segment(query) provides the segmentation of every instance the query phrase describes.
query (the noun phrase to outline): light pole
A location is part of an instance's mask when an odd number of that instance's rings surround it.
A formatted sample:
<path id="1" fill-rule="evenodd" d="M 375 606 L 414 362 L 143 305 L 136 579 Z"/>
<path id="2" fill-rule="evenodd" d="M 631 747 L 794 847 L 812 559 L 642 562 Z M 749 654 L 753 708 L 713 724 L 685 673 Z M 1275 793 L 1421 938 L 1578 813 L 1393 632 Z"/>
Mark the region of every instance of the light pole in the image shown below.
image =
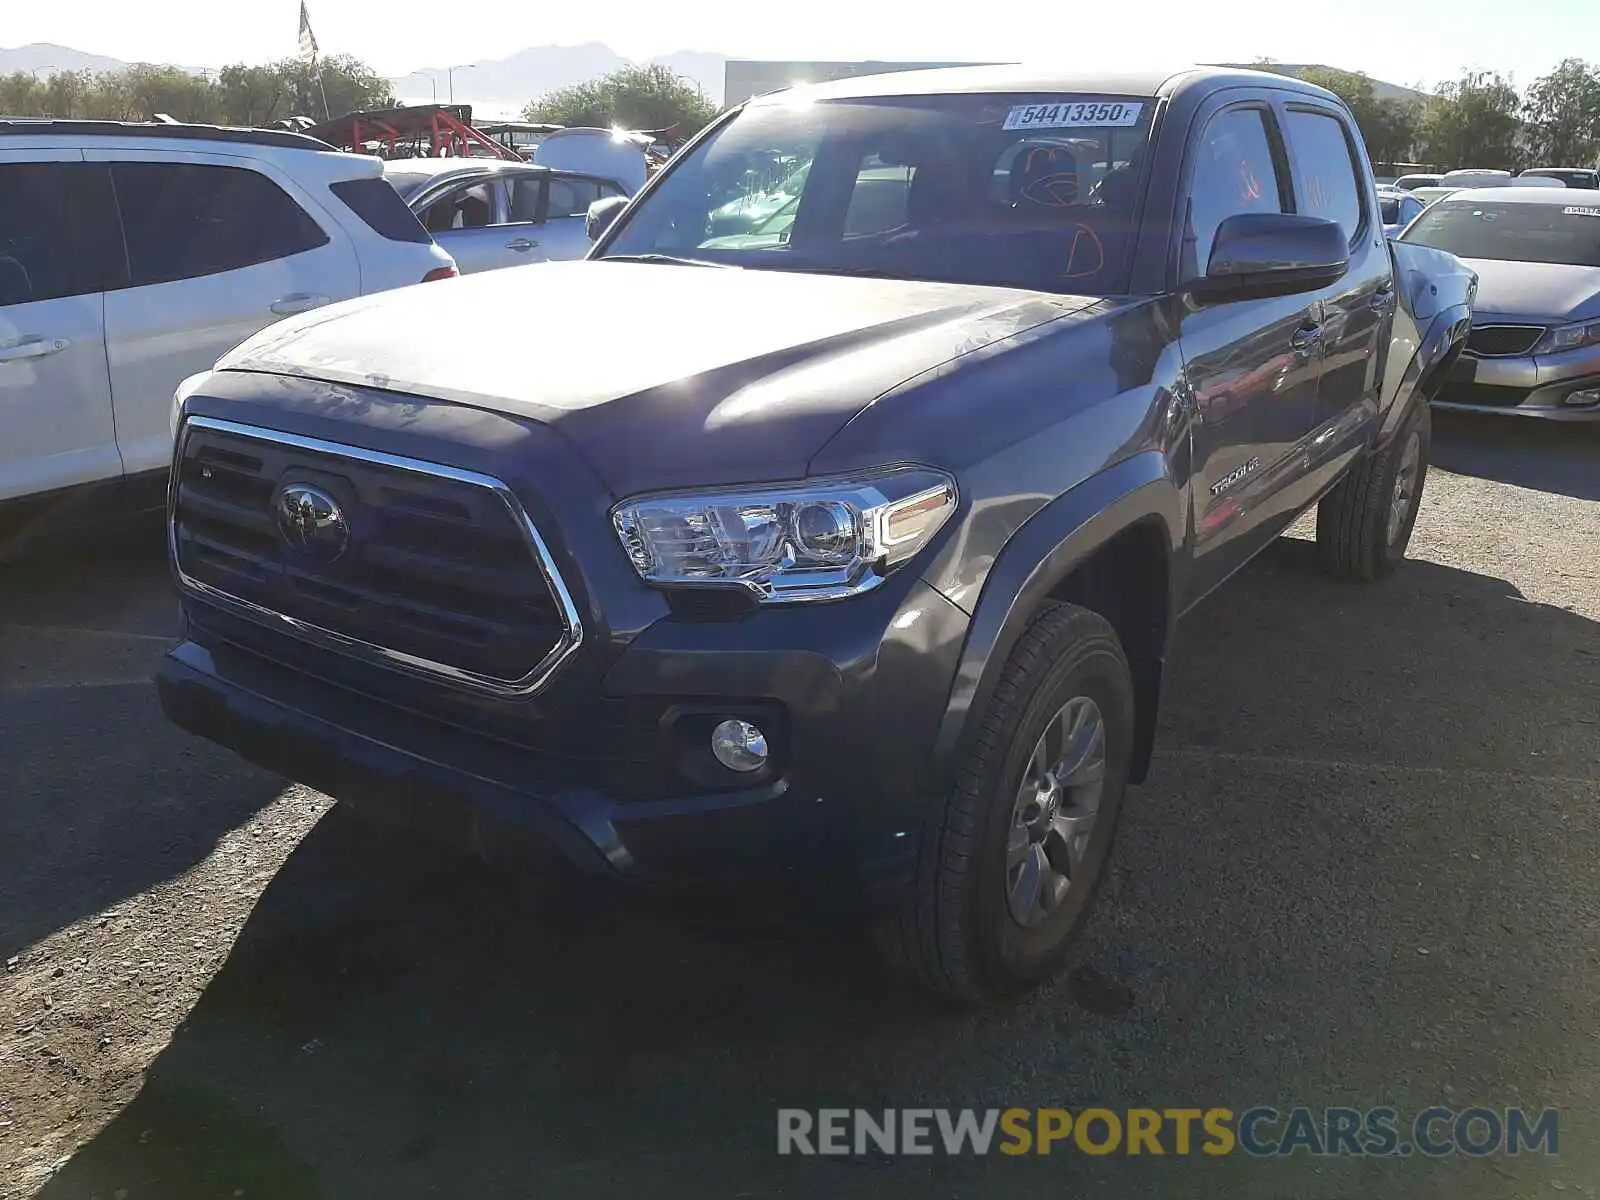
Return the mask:
<path id="1" fill-rule="evenodd" d="M 447 68 L 447 78 L 449 103 L 454 105 L 453 80 L 453 74 L 455 70 L 462 70 L 475 68 L 476 64 L 464 64 Z"/>

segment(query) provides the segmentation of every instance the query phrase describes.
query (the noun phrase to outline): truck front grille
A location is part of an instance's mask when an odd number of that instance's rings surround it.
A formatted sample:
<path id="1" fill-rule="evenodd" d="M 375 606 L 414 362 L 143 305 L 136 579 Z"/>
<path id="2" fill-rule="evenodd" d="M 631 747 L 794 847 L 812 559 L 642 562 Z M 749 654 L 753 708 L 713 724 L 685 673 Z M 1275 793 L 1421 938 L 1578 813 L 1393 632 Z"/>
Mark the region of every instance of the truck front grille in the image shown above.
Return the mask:
<path id="1" fill-rule="evenodd" d="M 1521 356 L 1530 353 L 1545 333 L 1545 327 L 1536 325 L 1492 324 L 1472 327 L 1469 334 L 1467 348 L 1470 352 L 1481 357 L 1508 357 Z"/>
<path id="2" fill-rule="evenodd" d="M 181 586 L 212 603 L 345 655 L 496 695 L 526 695 L 537 691 L 582 639 L 577 610 L 541 536 L 510 489 L 495 478 L 436 464 L 204 417 L 187 419 L 171 479 L 170 546 Z"/>

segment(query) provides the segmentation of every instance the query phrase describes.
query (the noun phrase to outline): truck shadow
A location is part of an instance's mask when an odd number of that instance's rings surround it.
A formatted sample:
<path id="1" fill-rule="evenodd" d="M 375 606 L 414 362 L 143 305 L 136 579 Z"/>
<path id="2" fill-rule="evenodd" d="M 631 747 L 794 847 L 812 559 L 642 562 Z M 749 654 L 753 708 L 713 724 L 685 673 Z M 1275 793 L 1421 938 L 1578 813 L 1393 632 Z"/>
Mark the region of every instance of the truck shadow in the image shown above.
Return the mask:
<path id="1" fill-rule="evenodd" d="M 285 783 L 169 726 L 156 705 L 150 676 L 178 627 L 158 521 L 155 530 L 52 559 L 35 556 L 0 568 L 0 895 L 0 957 L 8 957 L 45 936 L 181 873 L 211 854 L 218 838 L 270 803 Z"/>
<path id="2" fill-rule="evenodd" d="M 1588 500 L 1600 500 L 1600 423 L 1589 424 L 1554 422 L 1480 414 L 1438 411 L 1433 416 L 1432 464 L 1455 473 Z"/>
<path id="3" fill-rule="evenodd" d="M 719 919 L 610 889 L 552 887 L 531 898 L 503 872 L 368 834 L 336 809 L 307 837 L 260 900 L 226 964 L 149 1071 L 139 1096 L 46 1185 L 44 1198 L 129 1197 L 714 1196 L 1037 1195 L 1064 1179 L 1123 1195 L 1502 1196 L 1508 1184 L 1481 1162 L 1412 1162 L 1207 1160 L 1203 1172 L 1173 1158 L 779 1158 L 774 1134 L 777 1107 L 1278 1105 L 1391 1104 L 1414 1110 L 1458 1097 L 1587 1111 L 1593 1084 L 1574 1065 L 1593 1061 L 1586 913 L 1598 902 L 1593 821 L 1600 624 L 1523 599 L 1504 581 L 1419 561 L 1378 588 L 1337 587 L 1303 570 L 1304 547 L 1289 541 L 1208 601 L 1178 649 L 1159 764 L 1128 810 L 1112 879 L 1067 981 L 977 1015 L 943 1011 L 885 981 L 858 934 L 824 925 L 772 925 L 757 915 Z M 1600 1166 L 1564 1122 L 1562 1169 Z M 1523 1193 L 1554 1166 L 1515 1159 Z"/>

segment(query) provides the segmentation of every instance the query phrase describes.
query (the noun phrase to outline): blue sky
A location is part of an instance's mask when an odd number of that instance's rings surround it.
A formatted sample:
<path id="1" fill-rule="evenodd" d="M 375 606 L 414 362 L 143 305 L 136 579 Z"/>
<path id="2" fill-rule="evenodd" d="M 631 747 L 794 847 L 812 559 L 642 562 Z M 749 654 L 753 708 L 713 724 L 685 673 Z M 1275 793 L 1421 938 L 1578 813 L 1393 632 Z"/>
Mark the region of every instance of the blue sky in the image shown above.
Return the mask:
<path id="1" fill-rule="evenodd" d="M 1285 6 L 1281 0 L 1145 0 L 1141 3 L 909 6 L 844 0 L 808 0 L 804 5 L 612 0 L 604 4 L 537 5 L 526 0 L 475 0 L 471 5 L 362 0 L 309 0 L 313 26 L 325 52 L 355 52 L 386 74 L 502 56 L 528 45 L 599 41 L 634 59 L 688 48 L 761 58 L 942 60 L 969 59 L 1081 62 L 1110 67 L 1190 61 L 1248 61 L 1262 55 L 1286 62 L 1319 61 L 1406 85 L 1455 77 L 1464 67 L 1500 68 L 1525 86 L 1566 54 L 1600 53 L 1600 3 L 1589 0 L 1342 0 L 1323 6 L 1327 22 L 1316 21 L 1316 6 Z M 299 0 L 158 0 L 153 4 L 129 4 L 124 0 L 9 0 L 0 33 L 10 47 L 43 40 L 120 58 L 209 66 L 293 54 Z"/>

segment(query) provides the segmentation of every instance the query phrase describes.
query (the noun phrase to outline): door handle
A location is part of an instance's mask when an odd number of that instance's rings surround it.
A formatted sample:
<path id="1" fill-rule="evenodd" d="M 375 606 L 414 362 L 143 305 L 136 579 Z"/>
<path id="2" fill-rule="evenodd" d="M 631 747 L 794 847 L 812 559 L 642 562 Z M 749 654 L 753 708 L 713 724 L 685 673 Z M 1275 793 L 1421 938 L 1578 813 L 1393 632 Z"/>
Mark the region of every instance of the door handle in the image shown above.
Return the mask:
<path id="1" fill-rule="evenodd" d="M 521 237 L 512 239 L 505 244 L 505 248 L 517 253 L 524 253 L 534 249 L 540 244 L 536 241 Z"/>
<path id="2" fill-rule="evenodd" d="M 1296 352 L 1304 356 L 1308 356 L 1315 352 L 1321 345 L 1324 331 L 1322 324 L 1307 324 L 1299 327 L 1291 337 L 1291 344 Z"/>
<path id="3" fill-rule="evenodd" d="M 285 316 L 302 313 L 330 303 L 330 297 L 324 295 L 305 293 L 296 293 L 281 297 L 269 305 L 269 309 L 273 314 Z"/>
<path id="4" fill-rule="evenodd" d="M 0 348 L 0 363 L 26 360 L 46 357 L 62 352 L 70 345 L 69 340 L 60 338 L 51 339 L 29 338 L 9 347 Z"/>
<path id="5" fill-rule="evenodd" d="M 1386 309 L 1394 302 L 1395 294 L 1392 284 L 1383 287 L 1374 294 L 1370 301 L 1370 307 L 1375 311 L 1381 312 Z"/>

